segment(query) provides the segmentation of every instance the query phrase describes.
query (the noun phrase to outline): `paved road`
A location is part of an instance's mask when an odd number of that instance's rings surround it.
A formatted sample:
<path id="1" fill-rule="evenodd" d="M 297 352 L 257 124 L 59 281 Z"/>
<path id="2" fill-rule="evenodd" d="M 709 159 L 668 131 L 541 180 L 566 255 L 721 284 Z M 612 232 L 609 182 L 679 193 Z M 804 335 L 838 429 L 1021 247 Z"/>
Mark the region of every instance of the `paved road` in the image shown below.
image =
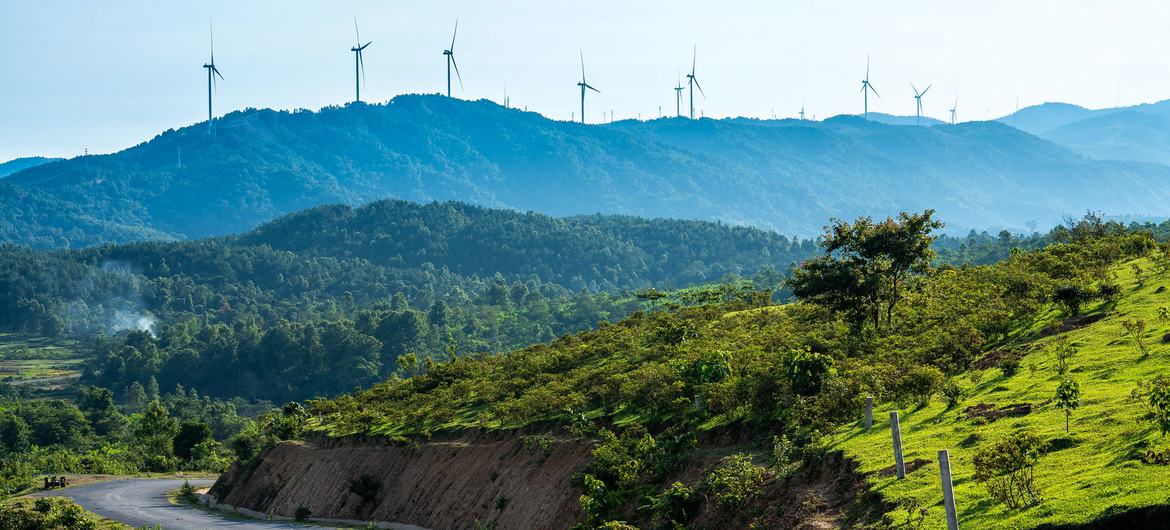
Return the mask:
<path id="1" fill-rule="evenodd" d="M 164 530 L 202 530 L 216 528 L 227 528 L 240 530 L 305 529 L 306 525 L 224 517 L 219 514 L 187 506 L 171 504 L 166 497 L 167 493 L 181 487 L 184 481 L 180 479 L 126 479 L 97 483 L 53 491 L 36 493 L 35 496 L 60 496 L 69 497 L 88 510 L 104 517 L 125 523 L 133 527 L 161 525 Z M 191 484 L 197 488 L 211 486 L 212 480 L 191 480 Z"/>

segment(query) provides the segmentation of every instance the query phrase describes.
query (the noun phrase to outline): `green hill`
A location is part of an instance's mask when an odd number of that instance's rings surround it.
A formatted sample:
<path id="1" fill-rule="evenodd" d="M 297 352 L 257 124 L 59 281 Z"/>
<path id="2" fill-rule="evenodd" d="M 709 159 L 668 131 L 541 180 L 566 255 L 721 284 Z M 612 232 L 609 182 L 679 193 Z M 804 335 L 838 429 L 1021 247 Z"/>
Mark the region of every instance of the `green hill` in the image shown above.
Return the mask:
<path id="1" fill-rule="evenodd" d="M 777 289 L 785 271 L 815 251 L 815 244 L 762 230 L 707 222 L 645 219 L 625 216 L 554 217 L 454 203 L 415 204 L 402 201 L 380 201 L 358 208 L 332 205 L 292 214 L 242 235 L 180 242 L 145 242 L 63 251 L 42 251 L 0 244 L 0 331 L 100 339 L 84 379 L 122 394 L 135 384 L 170 389 L 178 384 L 215 396 L 286 400 L 336 394 L 399 372 L 397 356 L 409 354 L 422 358 L 510 350 L 620 318 L 643 305 L 631 292 L 648 288 L 668 290 L 704 283 L 753 281 L 763 288 Z"/>
<path id="2" fill-rule="evenodd" d="M 214 137 L 201 125 L 172 130 L 116 154 L 79 157 L 26 169 L 0 180 L 0 241 L 54 248 L 154 239 L 188 239 L 242 232 L 282 215 L 328 203 L 360 204 L 388 197 L 423 202 L 452 200 L 559 216 L 599 213 L 723 221 L 806 235 L 817 233 L 827 218 L 937 208 L 953 229 L 1024 226 L 1030 220 L 1047 226 L 1091 208 L 1119 214 L 1160 214 L 1170 200 L 1163 184 L 1170 170 L 1162 166 L 1088 160 L 1062 147 L 994 122 L 928 127 L 900 127 L 844 116 L 824 121 L 683 120 L 625 121 L 596 127 L 560 122 L 485 101 L 464 101 L 434 96 L 401 96 L 383 105 L 360 104 L 309 111 L 244 110 L 218 118 Z"/>
<path id="3" fill-rule="evenodd" d="M 390 380 L 348 397 L 311 402 L 310 431 L 332 437 L 371 436 L 412 443 L 465 431 L 566 432 L 598 439 L 594 462 L 584 470 L 602 481 L 610 507 L 606 517 L 648 524 L 660 515 L 640 500 L 666 491 L 656 471 L 622 473 L 613 446 L 649 433 L 659 441 L 687 431 L 698 435 L 698 448 L 671 447 L 640 466 L 668 458 L 684 467 L 711 461 L 704 440 L 723 448 L 730 438 L 766 478 L 756 491 L 766 499 L 795 472 L 810 474 L 828 453 L 839 451 L 858 462 L 890 523 L 914 525 L 921 506 L 925 528 L 943 527 L 935 450 L 950 448 L 962 526 L 973 528 L 1035 528 L 1044 525 L 1083 524 L 1107 515 L 1164 504 L 1170 471 L 1161 459 L 1168 449 L 1147 408 L 1149 388 L 1170 387 L 1160 376 L 1169 366 L 1159 339 L 1165 324 L 1157 320 L 1170 278 L 1170 253 L 1146 234 L 1125 232 L 1120 226 L 1085 222 L 1055 237 L 1060 242 L 988 266 L 937 269 L 908 282 L 903 300 L 879 328 L 853 328 L 849 315 L 810 301 L 775 307 L 750 299 L 634 315 L 612 325 L 510 353 L 430 365 L 411 378 Z M 987 485 L 974 479 L 973 456 L 1022 431 L 1038 436 L 1035 483 L 1040 492 L 1038 505 L 1011 509 L 991 497 Z M 1066 374 L 1082 386 L 1080 406 L 1071 416 L 1071 434 L 1064 434 L 1065 416 L 1051 401 L 1060 375 L 1051 352 L 1058 340 L 1076 349 Z M 893 460 L 885 412 L 901 409 L 908 461 L 922 460 L 903 482 L 884 476 Z M 746 525 L 772 516 L 749 492 L 738 515 L 727 513 L 714 520 Z M 690 494 L 711 502 L 728 483 L 712 483 L 713 466 L 686 485 Z M 876 397 L 879 419 L 867 434 L 860 426 L 865 395 Z M 1143 321 L 1144 356 L 1121 323 Z M 696 516 L 710 527 L 711 514 Z M 994 418 L 1001 407 L 1014 413 Z"/>

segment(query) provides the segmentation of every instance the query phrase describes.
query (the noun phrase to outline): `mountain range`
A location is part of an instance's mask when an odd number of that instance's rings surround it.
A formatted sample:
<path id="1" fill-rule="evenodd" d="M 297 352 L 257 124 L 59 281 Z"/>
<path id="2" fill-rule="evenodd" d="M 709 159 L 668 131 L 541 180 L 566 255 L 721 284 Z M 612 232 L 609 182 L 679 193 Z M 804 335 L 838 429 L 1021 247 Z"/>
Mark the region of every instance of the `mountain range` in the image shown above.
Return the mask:
<path id="1" fill-rule="evenodd" d="M 360 204 L 388 197 L 420 202 L 458 200 L 487 206 L 560 215 L 603 213 L 722 221 L 808 236 L 817 234 L 829 218 L 892 214 L 935 207 L 952 230 L 1023 227 L 1031 221 L 1047 226 L 1090 209 L 1119 214 L 1160 215 L 1170 213 L 1170 167 L 1158 164 L 1096 160 L 1003 123 L 978 122 L 910 128 L 844 115 L 823 121 L 674 118 L 589 125 L 557 121 L 490 102 L 412 95 L 381 104 L 355 104 L 312 111 L 243 110 L 216 119 L 214 135 L 203 124 L 168 131 L 122 152 L 57 161 L 25 169 L 0 180 L 0 240 L 49 249 L 148 239 L 186 239 L 245 231 L 284 214 L 326 203 Z"/>
<path id="2" fill-rule="evenodd" d="M 1170 100 L 1153 103 L 1102 109 L 1091 109 L 1064 103 L 1046 103 L 1023 109 L 998 121 L 1066 147 L 1094 159 L 1109 159 L 1170 164 Z"/>

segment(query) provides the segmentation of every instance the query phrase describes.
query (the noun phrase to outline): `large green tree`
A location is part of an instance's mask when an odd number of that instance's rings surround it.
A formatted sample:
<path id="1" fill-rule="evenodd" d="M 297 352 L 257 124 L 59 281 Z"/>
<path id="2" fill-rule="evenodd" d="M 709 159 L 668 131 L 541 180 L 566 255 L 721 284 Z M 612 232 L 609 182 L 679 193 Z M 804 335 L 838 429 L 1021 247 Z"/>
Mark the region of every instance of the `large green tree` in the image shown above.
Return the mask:
<path id="1" fill-rule="evenodd" d="M 892 322 L 896 304 L 900 301 L 907 282 L 915 275 L 927 272 L 935 255 L 931 247 L 935 237 L 934 232 L 943 226 L 941 222 L 933 219 L 934 209 L 918 214 L 901 213 L 898 217 L 876 222 L 870 217 L 860 217 L 852 223 L 836 220 L 828 227 L 821 241 L 822 255 L 804 262 L 794 273 L 787 284 L 797 297 L 820 304 L 840 313 L 858 329 L 868 323 L 878 330 Z"/>

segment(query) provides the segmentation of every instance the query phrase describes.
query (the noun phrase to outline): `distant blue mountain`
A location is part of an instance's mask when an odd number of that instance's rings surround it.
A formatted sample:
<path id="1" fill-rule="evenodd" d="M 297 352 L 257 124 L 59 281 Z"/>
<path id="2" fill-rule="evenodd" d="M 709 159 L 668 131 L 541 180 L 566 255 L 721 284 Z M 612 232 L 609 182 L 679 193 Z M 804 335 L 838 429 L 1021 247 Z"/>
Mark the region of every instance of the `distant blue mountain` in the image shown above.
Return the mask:
<path id="1" fill-rule="evenodd" d="M 22 170 L 50 162 L 61 160 L 58 158 L 51 158 L 36 156 L 19 158 L 0 163 L 0 178 L 2 178 Z"/>
<path id="2" fill-rule="evenodd" d="M 240 111 L 218 120 L 216 136 L 208 136 L 205 124 L 169 131 L 125 151 L 32 167 L 0 181 L 0 240 L 41 247 L 86 246 L 108 241 L 183 239 L 243 231 L 284 214 L 327 203 L 359 204 L 386 197 L 421 202 L 455 200 L 555 215 L 611 213 L 721 221 L 773 229 L 787 234 L 816 235 L 829 219 L 935 208 L 952 229 L 1022 227 L 1030 220 L 1049 225 L 1092 208 L 1114 214 L 1170 215 L 1170 167 L 1150 164 L 1093 161 L 1053 143 L 993 121 L 922 127 L 894 126 L 844 115 L 819 122 L 795 120 L 690 120 L 678 118 L 586 125 L 552 120 L 485 101 L 466 101 L 435 96 L 401 96 L 385 104 L 332 107 L 316 112 Z"/>
<path id="3" fill-rule="evenodd" d="M 1086 156 L 1098 159 L 1122 160 L 1170 164 L 1170 100 L 1160 102 L 1124 107 L 1093 110 L 1062 103 L 1048 103 L 1026 108 L 999 121 L 1067 147 Z"/>

